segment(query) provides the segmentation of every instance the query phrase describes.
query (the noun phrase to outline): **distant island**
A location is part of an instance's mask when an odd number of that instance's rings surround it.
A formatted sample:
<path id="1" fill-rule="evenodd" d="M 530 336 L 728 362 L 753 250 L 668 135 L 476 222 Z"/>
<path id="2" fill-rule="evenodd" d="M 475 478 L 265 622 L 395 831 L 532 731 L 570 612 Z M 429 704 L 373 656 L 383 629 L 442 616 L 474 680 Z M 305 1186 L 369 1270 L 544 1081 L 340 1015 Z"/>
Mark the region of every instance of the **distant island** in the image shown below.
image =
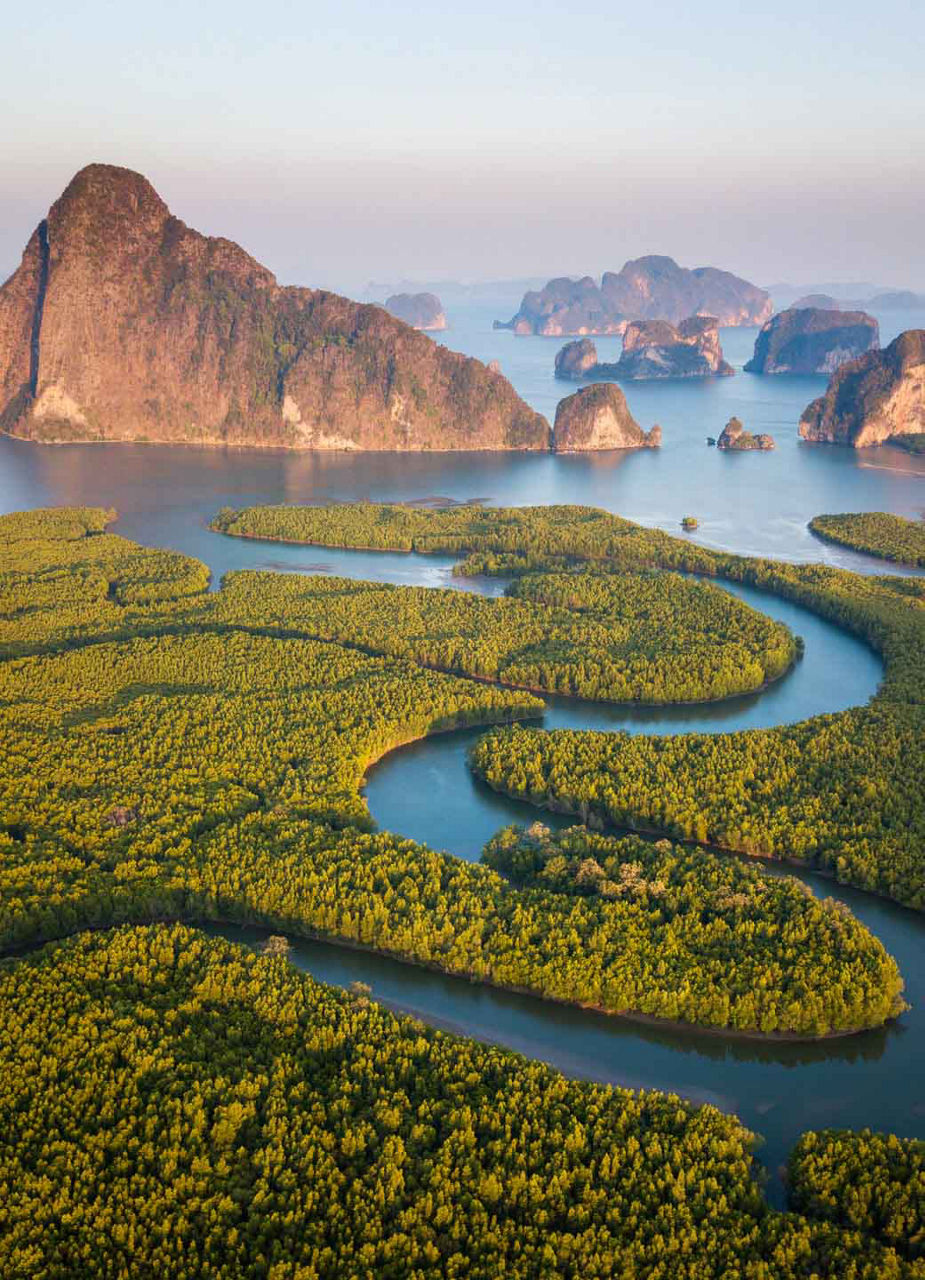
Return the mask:
<path id="1" fill-rule="evenodd" d="M 449 279 L 427 280 L 400 279 L 387 282 L 369 280 L 361 292 L 362 300 L 380 303 L 382 299 L 394 294 L 431 292 L 446 302 L 463 303 L 479 302 L 500 304 L 522 295 L 527 291 L 541 288 L 545 280 L 540 277 L 520 277 L 511 279 L 498 279 L 463 281 Z"/>
<path id="2" fill-rule="evenodd" d="M 567 343 L 556 356 L 555 375 L 559 379 L 610 378 L 625 380 L 733 375 L 734 369 L 724 360 L 716 318 L 692 315 L 675 326 L 666 321 L 634 321 L 627 325 L 623 337 L 623 349 L 620 360 L 614 363 L 598 363 L 596 346 L 587 338 Z"/>
<path id="3" fill-rule="evenodd" d="M 874 318 L 862 311 L 828 310 L 811 307 L 800 308 L 795 306 L 771 317 L 762 328 L 756 340 L 753 358 L 744 365 L 744 372 L 764 374 L 830 374 L 848 361 L 879 347 L 879 326 Z"/>
<path id="4" fill-rule="evenodd" d="M 899 288 L 869 281 L 835 282 L 824 281 L 798 285 L 782 282 L 763 286 L 772 297 L 776 309 L 780 310 L 810 306 L 828 310 L 879 310 L 896 311 L 925 308 L 925 294 L 906 288 Z"/>
<path id="5" fill-rule="evenodd" d="M 447 329 L 447 322 L 441 301 L 435 294 L 429 292 L 394 294 L 386 299 L 385 308 L 389 313 L 417 330 L 430 331 L 441 331 Z"/>
<path id="6" fill-rule="evenodd" d="M 279 286 L 272 274 L 232 241 L 200 235 L 173 216 L 147 179 L 132 170 L 95 164 L 80 171 L 35 230 L 18 269 L 0 290 L 0 430 L 39 442 L 134 441 L 328 450 L 548 450 L 550 425 L 515 393 L 507 379 L 478 361 L 443 348 L 375 305 L 362 305 L 325 291 Z"/>
<path id="7" fill-rule="evenodd" d="M 847 445 L 859 448 L 891 443 L 915 445 L 925 439 L 925 330 L 910 330 L 901 334 L 883 350 L 871 351 L 837 368 L 825 394 L 809 404 L 800 419 L 799 435 L 806 441 Z"/>
<path id="8" fill-rule="evenodd" d="M 810 293 L 796 300 L 790 305 L 794 309 L 806 308 L 810 307 L 828 310 L 854 311 L 871 310 L 902 310 L 925 309 L 925 295 L 906 290 L 895 290 L 878 293 L 864 299 L 840 299 L 832 295 L 823 293 Z"/>
<path id="9" fill-rule="evenodd" d="M 542 290 L 526 292 L 517 313 L 508 321 L 495 321 L 495 328 L 511 329 L 517 334 L 551 336 L 623 334 L 629 322 L 636 320 L 663 320 L 675 325 L 695 314 L 715 317 L 720 326 L 760 325 L 769 318 L 774 307 L 767 292 L 731 273 L 710 267 L 683 269 L 671 257 L 652 255 L 627 262 L 619 272 L 605 272 L 599 285 L 589 275 L 577 280 L 565 277 L 550 280 Z"/>

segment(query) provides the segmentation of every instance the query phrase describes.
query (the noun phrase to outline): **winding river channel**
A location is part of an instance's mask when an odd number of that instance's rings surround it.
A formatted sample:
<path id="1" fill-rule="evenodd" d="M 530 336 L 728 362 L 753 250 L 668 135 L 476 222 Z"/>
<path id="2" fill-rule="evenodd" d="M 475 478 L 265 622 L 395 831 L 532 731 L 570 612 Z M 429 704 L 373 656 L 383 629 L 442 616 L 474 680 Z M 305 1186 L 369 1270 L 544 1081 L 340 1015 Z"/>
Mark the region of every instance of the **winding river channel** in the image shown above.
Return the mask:
<path id="1" fill-rule="evenodd" d="M 840 898 L 880 937 L 901 966 L 912 1009 L 891 1026 L 847 1038 L 807 1043 L 755 1041 L 721 1034 L 656 1027 L 502 991 L 333 944 L 292 939 L 294 962 L 321 980 L 339 984 L 368 982 L 375 997 L 428 1023 L 501 1044 L 574 1075 L 635 1088 L 654 1087 L 735 1112 L 764 1140 L 759 1156 L 769 1175 L 768 1194 L 777 1204 L 784 1200 L 780 1173 L 790 1148 L 804 1129 L 832 1125 L 881 1129 L 911 1136 L 925 1134 L 925 1018 L 922 1014 L 925 921 L 916 913 L 801 870 L 769 864 L 771 874 L 794 874 L 819 895 Z M 751 588 L 719 584 L 784 623 L 805 640 L 805 655 L 785 677 L 761 693 L 712 704 L 643 708 L 548 696 L 543 727 L 655 733 L 721 732 L 770 726 L 867 702 L 883 675 L 880 660 L 865 644 L 804 608 Z M 497 794 L 470 775 L 466 750 L 485 730 L 471 728 L 421 739 L 393 751 L 372 767 L 366 781 L 366 799 L 377 824 L 469 860 L 477 860 L 485 841 L 503 824 L 541 819 L 552 826 L 566 826 L 573 820 Z M 302 571 L 318 571 L 310 556 L 314 549 L 326 568 L 346 576 L 369 577 L 370 559 L 379 559 L 377 576 L 405 582 L 433 582 L 434 557 L 337 551 L 335 569 L 326 549 L 302 548 Z M 263 936 L 259 930 L 223 928 L 224 936 L 255 942 Z M 468 589 L 498 593 L 504 583 L 473 581 Z"/>
<path id="2" fill-rule="evenodd" d="M 338 945 L 293 939 L 293 960 L 321 980 L 334 983 L 368 982 L 376 998 L 434 1025 L 498 1043 L 581 1077 L 639 1088 L 659 1088 L 735 1112 L 765 1141 L 758 1155 L 768 1171 L 770 1199 L 782 1202 L 781 1166 L 802 1130 L 829 1125 L 872 1128 L 925 1138 L 925 917 L 810 873 L 770 866 L 772 874 L 795 874 L 818 894 L 836 896 L 873 930 L 900 964 L 911 1009 L 889 1027 L 847 1038 L 810 1043 L 767 1042 L 647 1025 L 497 990 Z M 186 551 L 209 564 L 217 588 L 223 573 L 239 568 L 336 575 L 500 594 L 503 582 L 453 579 L 451 559 L 250 542 L 209 533 L 207 520 L 222 503 L 414 498 L 443 493 L 460 499 L 480 494 L 504 502 L 586 501 L 664 525 L 659 516 L 646 518 L 654 489 L 617 493 L 613 471 L 532 458 L 364 456 L 326 459 L 129 446 L 77 446 L 45 451 L 0 438 L 0 511 L 63 503 L 112 504 L 121 514 L 115 530 L 146 544 Z M 759 694 L 700 706 L 637 708 L 548 697 L 544 726 L 650 733 L 723 732 L 787 723 L 865 703 L 883 675 L 880 660 L 863 642 L 798 606 L 749 588 L 726 587 L 784 623 L 805 640 L 805 656 L 785 677 Z M 471 860 L 500 825 L 542 817 L 553 826 L 569 822 L 495 794 L 470 776 L 465 751 L 481 730 L 470 729 L 417 741 L 388 754 L 369 771 L 365 796 L 379 825 Z M 887 566 L 806 539 L 805 520 L 817 511 L 868 508 L 915 510 L 920 474 L 872 469 L 838 451 L 798 454 L 819 479 L 782 522 L 764 512 L 763 482 L 744 468 L 736 499 L 758 514 L 759 532 L 729 508 L 710 543 L 797 559 L 820 559 L 864 572 L 884 572 Z M 259 930 L 222 929 L 231 938 L 257 942 Z M 621 474 L 642 473 L 650 459 L 621 462 Z M 715 453 L 701 448 L 690 460 L 716 467 Z M 778 508 L 790 501 L 784 481 L 773 499 Z M 675 518 L 682 497 L 671 497 Z"/>

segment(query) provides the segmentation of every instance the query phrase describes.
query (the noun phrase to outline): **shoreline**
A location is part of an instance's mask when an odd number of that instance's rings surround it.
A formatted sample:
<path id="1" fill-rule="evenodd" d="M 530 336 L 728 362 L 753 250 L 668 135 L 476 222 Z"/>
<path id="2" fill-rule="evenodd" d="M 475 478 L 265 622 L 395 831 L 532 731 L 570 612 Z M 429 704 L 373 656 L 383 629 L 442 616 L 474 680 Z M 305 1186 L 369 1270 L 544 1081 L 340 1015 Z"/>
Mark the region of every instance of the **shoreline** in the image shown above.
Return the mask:
<path id="1" fill-rule="evenodd" d="M 614 1010 L 598 1004 L 541 993 L 533 988 L 507 983 L 485 976 L 446 968 L 433 961 L 418 960 L 398 952 L 311 929 L 293 922 L 270 922 L 259 919 L 236 920 L 223 916 L 192 912 L 188 915 L 177 912 L 133 921 L 125 920 L 114 924 L 88 925 L 54 937 L 0 949 L 0 962 L 25 958 L 47 947 L 62 944 L 85 933 L 102 933 L 119 929 L 178 924 L 205 931 L 205 927 L 279 930 L 286 938 L 311 942 L 385 959 L 408 967 L 438 974 L 446 978 L 562 1007 L 571 1008 L 674 1033 L 700 1035 L 774 1045 L 822 1043 L 847 1039 L 884 1030 L 897 1020 L 895 1016 L 868 1026 L 810 1034 L 789 1031 L 761 1032 L 704 1024 L 628 1010 Z M 472 1034 L 457 1023 L 451 1034 L 469 1038 Z M 432 1026 L 420 1012 L 409 1012 L 405 1015 Z M 315 977 L 306 971 L 320 984 L 335 987 L 339 985 Z M 377 999 L 374 993 L 368 998 L 389 1008 L 389 1002 Z M 645 1091 L 659 1091 L 649 1086 L 640 1086 Z M 252 946 L 226 939 L 234 945 Z M 518 1052 L 501 1045 L 508 1052 Z"/>
<path id="2" fill-rule="evenodd" d="M 925 568 L 925 557 L 916 562 L 866 547 L 857 545 L 815 527 L 813 522 L 818 518 L 814 516 L 807 526 L 812 535 L 825 544 L 848 550 L 855 554 L 868 557 L 882 562 L 887 565 L 894 565 L 899 568 L 916 571 L 920 574 Z"/>
<path id="3" fill-rule="evenodd" d="M 355 454 L 396 456 L 415 455 L 431 455 L 448 456 L 463 453 L 552 455 L 554 451 L 549 448 L 503 445 L 453 449 L 411 448 L 372 449 L 356 445 L 344 448 L 322 447 L 310 444 L 297 444 L 289 445 L 277 442 L 264 445 L 254 441 L 240 443 L 220 440 L 203 441 L 178 439 L 144 438 L 126 439 L 122 438 L 61 440 L 28 437 L 3 429 L 0 435 L 28 445 L 50 447 L 113 445 L 135 445 L 208 449 L 247 450 L 262 453 L 273 451 L 311 455 L 342 455 L 351 456 Z"/>

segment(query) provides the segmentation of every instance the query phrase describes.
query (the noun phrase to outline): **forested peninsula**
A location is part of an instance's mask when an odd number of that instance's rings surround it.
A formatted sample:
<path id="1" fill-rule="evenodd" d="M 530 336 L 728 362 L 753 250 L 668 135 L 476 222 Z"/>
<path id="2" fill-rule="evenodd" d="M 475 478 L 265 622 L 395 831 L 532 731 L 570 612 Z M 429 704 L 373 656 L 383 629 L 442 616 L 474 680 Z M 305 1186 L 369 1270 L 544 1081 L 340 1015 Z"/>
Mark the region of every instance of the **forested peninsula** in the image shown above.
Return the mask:
<path id="1" fill-rule="evenodd" d="M 861 513 L 831 514 L 820 515 L 810 520 L 809 527 L 821 539 L 906 566 L 921 568 L 925 567 L 925 520 L 915 521 L 884 512 L 865 512 Z"/>

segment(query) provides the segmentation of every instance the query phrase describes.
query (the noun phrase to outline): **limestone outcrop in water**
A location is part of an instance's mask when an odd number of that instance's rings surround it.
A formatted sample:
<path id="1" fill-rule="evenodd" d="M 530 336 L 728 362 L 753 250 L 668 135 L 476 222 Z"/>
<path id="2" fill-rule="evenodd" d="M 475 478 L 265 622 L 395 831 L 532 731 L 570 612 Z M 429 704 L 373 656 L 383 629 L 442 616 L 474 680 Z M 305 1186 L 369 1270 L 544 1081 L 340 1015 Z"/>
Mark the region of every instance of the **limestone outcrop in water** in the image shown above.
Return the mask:
<path id="1" fill-rule="evenodd" d="M 278 286 L 274 276 L 233 242 L 201 235 L 172 215 L 149 182 L 137 172 L 105 165 L 89 165 L 74 178 L 30 239 L 20 267 L 0 291 L 0 428 L 22 437 L 46 442 L 116 440 L 357 450 L 549 449 L 548 422 L 519 398 L 505 378 L 473 359 L 448 351 L 375 306 L 359 304 L 325 291 Z"/>
<path id="2" fill-rule="evenodd" d="M 509 322 L 496 321 L 496 327 L 513 329 L 515 333 L 554 336 L 594 334 L 622 334 L 631 320 L 666 320 L 675 325 L 693 314 L 714 316 L 720 326 L 759 325 L 771 316 L 772 304 L 767 292 L 731 273 L 711 267 L 684 269 L 668 256 L 652 255 L 627 262 L 619 272 L 605 272 L 599 286 L 590 275 L 577 280 L 563 277 L 550 280 L 542 290 L 526 292 L 518 311 Z"/>
<path id="3" fill-rule="evenodd" d="M 385 308 L 389 313 L 417 330 L 428 331 L 441 331 L 447 329 L 447 320 L 440 300 L 434 293 L 424 292 L 422 293 L 403 293 L 392 295 L 386 299 Z"/>
<path id="4" fill-rule="evenodd" d="M 883 350 L 872 351 L 840 367 L 834 374 L 824 395 L 811 403 L 803 413 L 799 427 L 800 436 L 807 441 L 848 445 L 857 448 L 880 445 L 894 438 L 904 444 L 907 438 L 925 439 L 925 330 L 910 330 L 901 334 Z"/>
<path id="5" fill-rule="evenodd" d="M 762 328 L 756 340 L 753 358 L 744 367 L 746 372 L 764 374 L 830 374 L 845 363 L 879 347 L 879 327 L 877 321 L 865 312 L 805 307 L 785 310 L 772 317 Z"/>
<path id="6" fill-rule="evenodd" d="M 595 344 L 587 338 L 566 344 L 556 356 L 555 373 L 557 378 L 576 380 L 584 378 L 614 378 L 618 380 L 639 380 L 659 378 L 729 376 L 735 370 L 724 360 L 716 318 L 704 316 L 690 316 L 675 326 L 664 320 L 634 321 L 625 326 L 622 355 L 616 363 L 598 363 Z"/>
<path id="7" fill-rule="evenodd" d="M 661 426 L 655 425 L 646 433 L 631 415 L 622 391 L 612 383 L 597 383 L 579 390 L 559 403 L 553 431 L 553 449 L 557 452 L 573 452 L 660 447 L 662 440 Z"/>
<path id="8" fill-rule="evenodd" d="M 568 343 L 561 348 L 555 359 L 555 377 L 564 380 L 580 380 L 586 377 L 593 377 L 599 366 L 596 345 L 588 338 L 583 338 Z"/>
<path id="9" fill-rule="evenodd" d="M 771 450 L 775 448 L 775 441 L 771 435 L 764 433 L 753 434 L 745 431 L 742 422 L 737 417 L 733 417 L 727 423 L 716 442 L 716 447 L 721 450 L 736 451 Z"/>

